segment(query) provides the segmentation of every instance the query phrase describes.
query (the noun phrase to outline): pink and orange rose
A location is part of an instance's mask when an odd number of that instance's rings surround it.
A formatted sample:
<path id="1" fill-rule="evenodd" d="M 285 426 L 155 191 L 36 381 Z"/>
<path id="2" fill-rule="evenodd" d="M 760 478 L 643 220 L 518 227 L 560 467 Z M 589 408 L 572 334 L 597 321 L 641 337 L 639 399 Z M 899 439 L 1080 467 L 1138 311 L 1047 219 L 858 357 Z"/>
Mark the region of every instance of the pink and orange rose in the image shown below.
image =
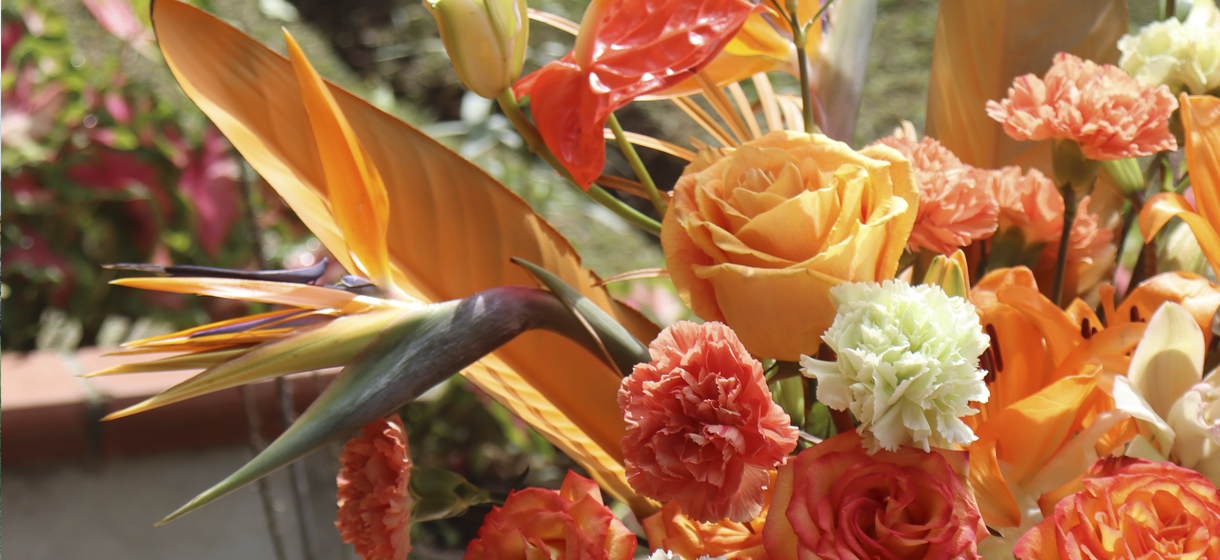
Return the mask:
<path id="1" fill-rule="evenodd" d="M 740 523 L 724 520 L 714 523 L 701 523 L 686 516 L 677 502 L 672 501 L 665 504 L 661 511 L 642 520 L 642 524 L 650 546 L 655 550 L 666 550 L 683 559 L 712 558 L 723 557 L 727 560 L 769 560 L 763 542 L 762 528 L 768 514 L 776 473 L 772 470 L 770 484 L 765 492 L 763 509 L 754 520 Z"/>
<path id="2" fill-rule="evenodd" d="M 905 446 L 894 452 L 882 450 L 871 456 L 862 447 L 862 437 L 850 430 L 805 450 L 780 469 L 768 518 L 763 531 L 766 550 L 772 560 L 884 558 L 907 560 L 977 558 L 977 542 L 989 535 L 967 482 L 968 453 L 935 449 L 931 453 Z"/>
<path id="3" fill-rule="evenodd" d="M 638 540 L 603 502 L 601 492 L 596 482 L 569 471 L 559 491 L 531 488 L 511 493 L 501 507 L 494 507 L 486 517 L 476 539 L 468 544 L 464 560 L 631 560 Z"/>
<path id="4" fill-rule="evenodd" d="M 664 330 L 650 345 L 651 362 L 637 365 L 632 374 L 623 380 L 618 399 L 628 426 L 627 435 L 622 441 L 628 480 L 638 493 L 662 501 L 676 501 L 693 521 L 712 522 L 725 518 L 738 523 L 753 520 L 763 508 L 770 470 L 781 464 L 795 447 L 798 433 L 781 407 L 774 402 L 765 381 L 761 363 L 751 357 L 732 330 L 718 322 L 704 323 L 680 322 Z"/>
<path id="5" fill-rule="evenodd" d="M 1220 558 L 1220 497 L 1215 486 L 1197 472 L 1168 463 L 1156 463 L 1129 457 L 1111 457 L 1096 462 L 1084 477 L 1082 490 L 1060 501 L 1054 512 L 1019 540 L 1014 552 L 1018 558 L 1044 560 L 1087 558 L 1102 560 L 1125 558 Z"/>

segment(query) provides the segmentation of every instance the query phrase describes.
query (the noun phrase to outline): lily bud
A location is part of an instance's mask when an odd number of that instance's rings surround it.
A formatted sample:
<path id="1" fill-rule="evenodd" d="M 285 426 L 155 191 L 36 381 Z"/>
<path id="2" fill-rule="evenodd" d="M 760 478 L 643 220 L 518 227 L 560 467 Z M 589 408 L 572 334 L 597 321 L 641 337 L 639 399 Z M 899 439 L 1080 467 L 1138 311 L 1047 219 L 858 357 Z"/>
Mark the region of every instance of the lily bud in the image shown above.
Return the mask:
<path id="1" fill-rule="evenodd" d="M 443 43 L 454 67 L 465 86 L 482 97 L 494 99 L 511 86 L 521 73 L 528 36 L 529 23 L 526 0 L 426 0 L 422 2 L 436 20 Z"/>
<path id="2" fill-rule="evenodd" d="M 932 284 L 939 285 L 949 296 L 958 296 L 969 299 L 970 283 L 966 272 L 968 268 L 966 264 L 964 253 L 959 249 L 952 256 L 938 255 L 933 258 L 924 279 L 923 284 Z"/>

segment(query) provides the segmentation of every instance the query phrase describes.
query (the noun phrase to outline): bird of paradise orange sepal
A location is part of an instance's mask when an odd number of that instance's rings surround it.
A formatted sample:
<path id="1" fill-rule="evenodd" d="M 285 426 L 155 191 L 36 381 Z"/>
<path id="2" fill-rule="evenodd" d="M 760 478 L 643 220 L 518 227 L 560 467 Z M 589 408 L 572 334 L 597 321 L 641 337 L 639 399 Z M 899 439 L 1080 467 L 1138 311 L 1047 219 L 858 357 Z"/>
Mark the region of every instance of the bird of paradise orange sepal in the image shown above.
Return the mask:
<path id="1" fill-rule="evenodd" d="M 177 0 L 156 0 L 151 16 L 166 60 L 180 85 L 348 270 L 363 272 L 399 300 L 433 302 L 457 299 L 495 286 L 534 283 L 533 279 L 508 260 L 515 256 L 540 264 L 583 293 L 641 340 L 652 340 L 658 329 L 637 313 L 611 299 L 566 240 L 514 194 L 477 167 L 415 129 L 318 76 L 289 37 L 290 61 L 210 14 Z M 615 399 L 620 376 L 594 356 L 568 340 L 549 333 L 527 333 L 462 372 L 466 378 L 502 403 L 587 469 L 609 493 L 645 512 L 651 507 L 625 481 L 620 446 L 625 427 Z M 139 287 L 208 293 L 216 279 L 144 279 Z M 248 300 L 262 297 L 246 282 Z M 285 303 L 308 306 L 310 298 Z"/>

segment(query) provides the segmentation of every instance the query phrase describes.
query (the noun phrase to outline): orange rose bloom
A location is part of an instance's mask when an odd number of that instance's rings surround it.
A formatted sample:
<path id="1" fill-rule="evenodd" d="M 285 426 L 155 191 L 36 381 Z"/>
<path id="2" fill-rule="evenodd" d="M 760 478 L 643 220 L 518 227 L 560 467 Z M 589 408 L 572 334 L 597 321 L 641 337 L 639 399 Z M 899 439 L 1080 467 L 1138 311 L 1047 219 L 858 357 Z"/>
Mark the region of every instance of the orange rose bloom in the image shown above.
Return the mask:
<path id="1" fill-rule="evenodd" d="M 675 185 L 673 203 L 664 220 L 661 236 L 669 273 L 682 298 L 702 319 L 726 322 L 754 356 L 795 361 L 803 354 L 816 354 L 821 336 L 835 316 L 828 289 L 843 282 L 892 279 L 915 219 L 919 195 L 912 178 L 911 165 L 895 149 L 874 145 L 856 153 L 845 144 L 817 135 L 776 131 L 734 149 L 704 149 Z"/>
<path id="2" fill-rule="evenodd" d="M 404 560 L 410 550 L 409 523 L 411 500 L 408 487 L 411 463 L 405 430 L 397 415 L 373 421 L 363 428 L 362 434 L 347 441 L 340 452 L 341 469 L 337 477 L 339 510 L 335 524 L 344 542 L 353 544 L 358 555 L 366 560 Z"/>
<path id="3" fill-rule="evenodd" d="M 1062 500 L 1056 505 L 1053 517 L 1046 518 L 1018 541 L 1013 553 L 1019 558 L 1044 560 L 1086 558 L 1101 560 L 1123 558 L 1220 558 L 1220 497 L 1215 486 L 1197 472 L 1168 463 L 1156 463 L 1129 457 L 1099 459 L 1083 479 L 1083 490 Z"/>
<path id="4" fill-rule="evenodd" d="M 463 560 L 631 560 L 638 540 L 603 503 L 600 489 L 595 482 L 569 471 L 559 491 L 531 488 L 510 493 L 502 507 L 494 507 L 486 517 L 476 539 L 469 543 Z"/>
<path id="5" fill-rule="evenodd" d="M 967 482 L 968 456 L 966 452 L 935 449 L 931 452 L 905 446 L 894 452 L 882 450 L 871 456 L 862 447 L 862 437 L 851 430 L 805 450 L 779 470 L 771 506 L 776 512 L 769 516 L 763 531 L 765 547 L 772 560 L 885 558 L 907 560 L 977 558 L 977 542 L 989 535 Z"/>
<path id="6" fill-rule="evenodd" d="M 771 480 L 764 494 L 765 501 L 762 512 L 753 520 L 743 523 L 735 523 L 724 519 L 716 523 L 702 523 L 692 520 L 684 514 L 676 501 L 667 502 L 660 512 L 643 519 L 642 524 L 650 546 L 655 550 L 666 550 L 683 559 L 693 559 L 705 557 L 716 558 L 723 556 L 728 560 L 769 560 L 763 542 L 762 528 L 767 516 L 776 474 L 772 471 Z"/>

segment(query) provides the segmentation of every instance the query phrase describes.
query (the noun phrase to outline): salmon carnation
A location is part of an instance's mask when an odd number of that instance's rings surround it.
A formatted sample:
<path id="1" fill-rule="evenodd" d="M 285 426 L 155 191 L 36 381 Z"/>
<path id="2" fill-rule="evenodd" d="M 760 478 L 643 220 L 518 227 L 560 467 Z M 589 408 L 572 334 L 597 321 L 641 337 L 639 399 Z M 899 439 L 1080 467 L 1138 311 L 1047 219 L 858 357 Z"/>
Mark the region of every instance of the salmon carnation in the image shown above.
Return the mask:
<path id="1" fill-rule="evenodd" d="M 337 477 L 339 510 L 336 525 L 344 542 L 353 544 L 358 555 L 365 560 L 404 560 L 411 549 L 409 535 L 409 518 L 411 503 L 408 487 L 411 463 L 405 429 L 396 415 L 374 421 L 363 428 L 362 434 L 345 442 L 340 455 L 341 468 Z"/>
<path id="2" fill-rule="evenodd" d="M 1168 463 L 1155 463 L 1130 457 L 1105 458 L 1094 464 L 1084 476 L 1082 490 L 1058 502 L 1053 513 L 1020 538 L 1013 553 L 1020 558 L 1050 560 L 1077 558 L 1089 558 L 1101 560 L 1127 558 L 1220 558 L 1220 497 L 1215 486 L 1197 472 Z"/>
<path id="3" fill-rule="evenodd" d="M 501 507 L 495 507 L 487 514 L 476 538 L 468 544 L 464 560 L 630 560 L 637 546 L 637 539 L 603 502 L 601 492 L 596 482 L 569 471 L 559 491 L 535 488 L 512 492 Z"/>
<path id="4" fill-rule="evenodd" d="M 1167 87 L 1143 84 L 1116 66 L 1097 64 L 1061 51 L 1054 59 L 1054 63 L 1043 80 L 1032 74 L 1017 77 L 1005 100 L 987 102 L 987 114 L 1003 125 L 1006 133 L 1016 140 L 1068 139 L 1078 143 L 1085 157 L 1094 160 L 1107 160 L 1143 156 L 1166 150 L 1176 150 L 1177 143 L 1168 126 L 1170 116 L 1179 104 Z"/>
<path id="5" fill-rule="evenodd" d="M 663 502 L 676 501 L 692 520 L 707 522 L 727 518 L 735 522 L 748 522 L 761 513 L 769 480 L 768 471 L 783 463 L 796 444 L 798 434 L 783 409 L 773 402 L 759 362 L 751 357 L 733 331 L 718 321 L 701 324 L 683 321 L 663 330 L 650 346 L 652 362 L 637 365 L 631 375 L 624 379 L 617 398 L 627 424 L 627 434 L 622 440 L 628 480 L 638 493 Z"/>
<path id="6" fill-rule="evenodd" d="M 917 142 L 910 123 L 904 123 L 904 128 L 897 131 L 895 135 L 880 139 L 876 144 L 882 144 L 900 151 L 912 164 L 915 182 L 919 190 L 919 203 L 914 225 L 907 246 L 912 252 L 923 249 L 942 254 L 950 254 L 976 240 L 989 238 L 996 229 L 998 206 L 990 190 L 979 179 L 978 170 L 961 162 L 954 154 L 934 139 L 927 137 Z"/>

